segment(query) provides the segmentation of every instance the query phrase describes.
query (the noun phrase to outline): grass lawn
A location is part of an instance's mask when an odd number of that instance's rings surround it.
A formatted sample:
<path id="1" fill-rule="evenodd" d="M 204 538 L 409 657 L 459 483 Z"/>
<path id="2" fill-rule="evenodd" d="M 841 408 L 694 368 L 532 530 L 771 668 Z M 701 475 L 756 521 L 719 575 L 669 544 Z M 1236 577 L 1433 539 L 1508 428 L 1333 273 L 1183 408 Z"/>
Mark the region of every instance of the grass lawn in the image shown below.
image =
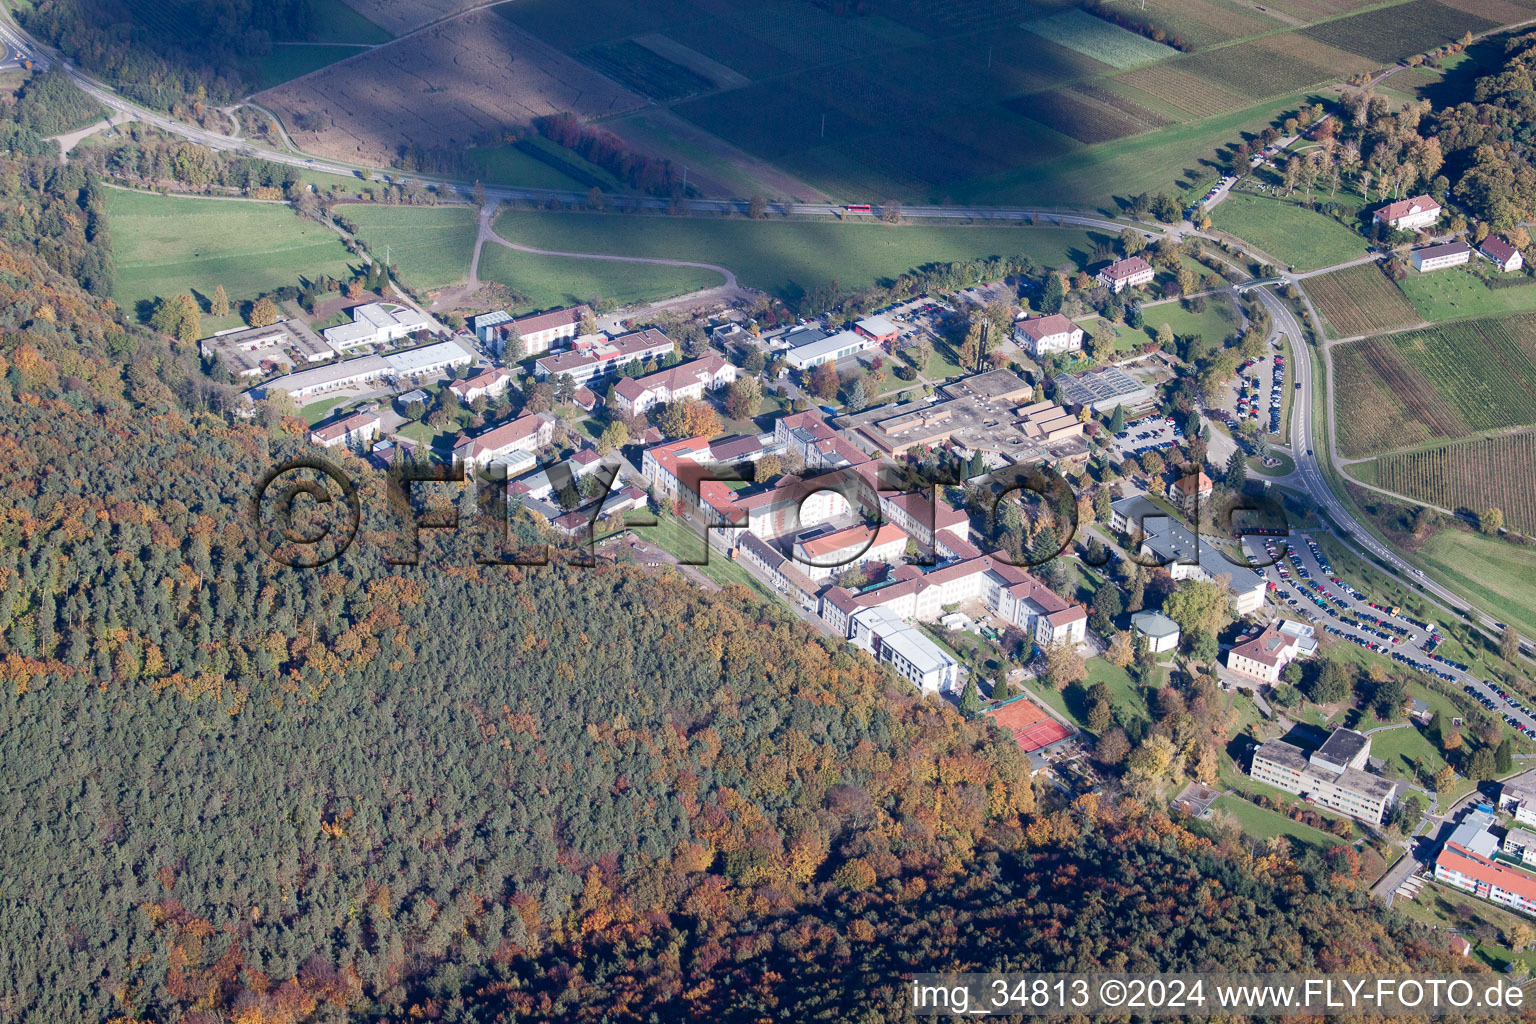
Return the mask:
<path id="1" fill-rule="evenodd" d="M 311 427 L 327 418 L 336 406 L 350 400 L 347 396 L 342 396 L 303 406 L 302 414 Z"/>
<path id="2" fill-rule="evenodd" d="M 1228 336 L 1237 331 L 1240 321 L 1236 310 L 1230 299 L 1219 296 L 1207 298 L 1203 312 L 1197 313 L 1184 308 L 1182 301 L 1167 302 L 1143 307 L 1144 331 L 1148 338 L 1155 338 L 1160 326 L 1167 323 L 1176 336 L 1200 335 L 1206 347 L 1215 348 Z M 1138 344 L 1140 340 L 1138 333 L 1131 331 L 1128 335 Z"/>
<path id="3" fill-rule="evenodd" d="M 267 89 L 320 69 L 345 58 L 364 52 L 361 47 L 345 45 L 306 45 L 275 43 L 269 53 L 258 59 L 257 66 L 259 73 L 258 89 Z"/>
<path id="4" fill-rule="evenodd" d="M 1263 808 L 1241 798 L 1226 793 L 1213 803 L 1213 809 L 1222 811 L 1236 820 L 1245 833 L 1257 839 L 1263 839 L 1275 835 L 1284 835 L 1300 843 L 1322 849 L 1341 844 L 1341 839 L 1323 831 L 1290 819 L 1281 813 Z"/>
<path id="5" fill-rule="evenodd" d="M 1411 901 L 1402 899 L 1395 900 L 1392 909 L 1419 923 L 1460 932 L 1468 932 L 1484 924 L 1490 925 L 1499 931 L 1502 939 L 1515 924 L 1533 925 L 1530 919 L 1432 880 L 1420 892 L 1417 898 Z M 1536 967 L 1536 951 L 1516 955 L 1507 948 L 1493 943 L 1482 943 L 1474 947 L 1475 954 L 1488 965 L 1501 970 L 1510 960 L 1519 960 L 1528 968 Z"/>
<path id="6" fill-rule="evenodd" d="M 1333 219 L 1283 200 L 1243 193 L 1233 193 L 1212 212 L 1213 226 L 1252 244 L 1277 259 L 1293 265 L 1300 271 L 1307 271 L 1342 262 L 1364 254 L 1367 243 L 1361 236 Z"/>
<path id="7" fill-rule="evenodd" d="M 1371 736 L 1373 756 L 1383 759 L 1387 763 L 1386 772 L 1395 777 L 1413 780 L 1423 785 L 1426 777 L 1431 779 L 1446 763 L 1442 752 L 1414 725 L 1375 733 Z M 1413 768 L 1414 760 L 1422 758 L 1425 770 L 1425 778 L 1416 778 Z"/>
<path id="8" fill-rule="evenodd" d="M 742 283 L 793 300 L 816 285 L 836 279 L 844 289 L 862 288 L 928 263 L 995 256 L 1029 255 L 1037 264 L 1057 267 L 1086 265 L 1094 244 L 1092 233 L 1083 230 L 1013 226 L 945 226 L 717 218 L 526 211 L 505 211 L 496 221 L 497 232 L 509 240 L 550 250 L 688 259 L 725 266 L 736 272 Z"/>
<path id="9" fill-rule="evenodd" d="M 704 557 L 706 550 L 704 540 L 693 526 L 686 524 L 672 516 L 657 516 L 657 525 L 634 525 L 629 528 L 642 543 L 654 543 L 683 562 L 695 562 Z M 720 586 L 739 585 L 774 600 L 779 600 L 775 595 L 760 584 L 744 567 L 717 551 L 709 550 L 707 564 L 692 566 Z"/>
<path id="10" fill-rule="evenodd" d="M 132 313 L 143 313 L 154 299 L 191 291 L 205 302 L 221 283 L 233 304 L 284 285 L 297 285 L 301 277 L 351 276 L 351 257 L 336 234 L 315 222 L 300 218 L 284 206 L 229 200 L 162 196 L 107 188 L 106 200 L 117 270 L 113 299 Z"/>
<path id="11" fill-rule="evenodd" d="M 1088 731 L 1087 718 L 1089 708 L 1085 698 L 1088 689 L 1102 680 L 1110 690 L 1112 705 L 1123 717 L 1150 721 L 1150 712 L 1143 696 L 1127 672 L 1110 664 L 1103 658 L 1091 658 L 1086 661 L 1087 677 L 1083 682 L 1070 687 L 1064 692 L 1038 680 L 1026 684 L 1040 700 L 1084 730 Z"/>
<path id="12" fill-rule="evenodd" d="M 1527 636 L 1536 635 L 1536 550 L 1457 529 L 1444 529 L 1434 535 L 1419 548 L 1417 558 L 1429 570 L 1455 588 L 1474 597 L 1500 620 L 1511 624 Z"/>
<path id="13" fill-rule="evenodd" d="M 1292 458 L 1283 452 L 1273 451 L 1269 453 L 1270 457 L 1278 461 L 1279 465 L 1272 467 L 1265 467 L 1260 458 L 1248 458 L 1248 464 L 1249 472 L 1265 476 L 1283 477 L 1295 472 L 1295 464 Z"/>
<path id="14" fill-rule="evenodd" d="M 401 280 L 411 287 L 429 290 L 446 286 L 468 277 L 478 228 L 477 211 L 471 206 L 411 207 L 377 204 L 347 204 L 341 209 L 345 217 L 357 225 L 358 235 L 366 244 L 370 253 L 382 260 L 387 255 Z"/>
<path id="15" fill-rule="evenodd" d="M 1536 280 L 1527 285 L 1495 289 L 1487 287 L 1468 265 L 1424 273 L 1411 271 L 1399 286 L 1414 306 L 1426 320 L 1437 321 L 1468 317 L 1528 311 L 1536 309 Z"/>
<path id="16" fill-rule="evenodd" d="M 465 155 L 477 166 L 479 179 L 488 183 L 566 190 L 585 189 L 585 184 L 550 163 L 543 161 L 513 145 L 474 147 L 466 150 Z"/>
<path id="17" fill-rule="evenodd" d="M 599 296 L 622 306 L 658 300 L 723 284 L 722 275 L 706 269 L 534 255 L 511 250 L 498 244 L 488 243 L 482 250 L 479 271 L 481 280 L 503 282 L 529 298 L 525 309 L 541 309 L 584 302 Z"/>

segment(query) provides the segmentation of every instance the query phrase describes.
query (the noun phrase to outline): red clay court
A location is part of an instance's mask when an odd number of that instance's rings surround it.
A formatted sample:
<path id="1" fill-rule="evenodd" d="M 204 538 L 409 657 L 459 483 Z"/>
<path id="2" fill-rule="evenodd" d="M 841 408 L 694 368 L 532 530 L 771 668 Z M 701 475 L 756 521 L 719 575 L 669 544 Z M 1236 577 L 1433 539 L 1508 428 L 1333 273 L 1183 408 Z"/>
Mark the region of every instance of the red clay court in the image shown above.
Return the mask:
<path id="1" fill-rule="evenodd" d="M 1019 697 L 987 713 L 997 724 L 1012 732 L 1016 741 L 1025 752 L 1034 752 L 1051 746 L 1070 737 L 1072 730 L 1049 716 L 1043 709 L 1026 697 Z"/>

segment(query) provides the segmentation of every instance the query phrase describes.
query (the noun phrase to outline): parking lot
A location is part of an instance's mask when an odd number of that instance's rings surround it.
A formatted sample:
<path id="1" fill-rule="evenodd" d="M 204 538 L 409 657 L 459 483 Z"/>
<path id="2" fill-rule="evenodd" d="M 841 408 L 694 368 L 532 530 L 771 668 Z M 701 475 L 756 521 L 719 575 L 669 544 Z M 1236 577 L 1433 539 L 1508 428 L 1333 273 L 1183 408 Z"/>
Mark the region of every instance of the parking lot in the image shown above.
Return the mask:
<path id="1" fill-rule="evenodd" d="M 1127 425 L 1126 430 L 1115 436 L 1111 449 L 1119 459 L 1129 455 L 1140 455 L 1150 451 L 1156 451 L 1164 455 L 1183 439 L 1184 431 L 1176 426 L 1173 418 L 1156 415 L 1137 420 Z"/>
<path id="2" fill-rule="evenodd" d="M 1467 666 L 1447 658 L 1440 650 L 1445 637 L 1434 623 L 1419 621 L 1401 609 L 1375 603 L 1335 572 L 1322 551 L 1311 536 L 1293 532 L 1287 538 L 1247 537 L 1243 547 L 1270 589 L 1270 599 L 1319 625 L 1329 637 L 1358 645 L 1406 666 L 1456 684 L 1487 709 L 1499 713 L 1507 725 L 1528 736 L 1536 737 L 1536 716 L 1496 684 L 1472 677 Z"/>
<path id="3" fill-rule="evenodd" d="M 1212 412 L 1219 411 L 1230 425 L 1238 425 L 1245 422 L 1254 422 L 1272 434 L 1280 433 L 1284 391 L 1288 381 L 1284 356 L 1277 352 L 1243 363 L 1239 368 L 1235 380 L 1226 387 Z"/>

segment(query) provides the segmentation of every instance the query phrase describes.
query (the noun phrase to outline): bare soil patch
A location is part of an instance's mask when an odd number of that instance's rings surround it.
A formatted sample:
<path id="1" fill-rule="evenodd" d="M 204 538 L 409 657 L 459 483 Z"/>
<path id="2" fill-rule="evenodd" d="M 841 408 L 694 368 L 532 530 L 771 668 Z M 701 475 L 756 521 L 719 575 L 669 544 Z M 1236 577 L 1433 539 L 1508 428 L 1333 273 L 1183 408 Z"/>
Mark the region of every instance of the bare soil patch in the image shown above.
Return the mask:
<path id="1" fill-rule="evenodd" d="M 577 61 L 544 44 L 502 18 L 486 12 L 475 12 L 258 95 L 257 100 L 281 115 L 296 143 L 306 151 L 336 159 L 385 165 L 413 143 L 428 148 L 466 145 L 478 138 L 529 124 L 538 116 L 566 111 L 587 119 L 635 110 L 646 101 Z M 299 130 L 300 122 L 317 121 L 318 130 Z"/>

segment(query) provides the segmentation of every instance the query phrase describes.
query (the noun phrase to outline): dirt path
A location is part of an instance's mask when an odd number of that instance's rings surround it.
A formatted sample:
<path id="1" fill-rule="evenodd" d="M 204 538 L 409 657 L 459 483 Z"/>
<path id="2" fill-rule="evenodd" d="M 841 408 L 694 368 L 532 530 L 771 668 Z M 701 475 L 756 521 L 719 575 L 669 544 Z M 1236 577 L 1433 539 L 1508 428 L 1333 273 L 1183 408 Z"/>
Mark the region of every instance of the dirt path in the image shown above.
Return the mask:
<path id="1" fill-rule="evenodd" d="M 69 152 L 83 140 L 102 131 L 136 120 L 133 116 L 114 112 L 111 116 L 73 132 L 52 137 L 59 145 L 61 162 L 66 162 Z"/>

